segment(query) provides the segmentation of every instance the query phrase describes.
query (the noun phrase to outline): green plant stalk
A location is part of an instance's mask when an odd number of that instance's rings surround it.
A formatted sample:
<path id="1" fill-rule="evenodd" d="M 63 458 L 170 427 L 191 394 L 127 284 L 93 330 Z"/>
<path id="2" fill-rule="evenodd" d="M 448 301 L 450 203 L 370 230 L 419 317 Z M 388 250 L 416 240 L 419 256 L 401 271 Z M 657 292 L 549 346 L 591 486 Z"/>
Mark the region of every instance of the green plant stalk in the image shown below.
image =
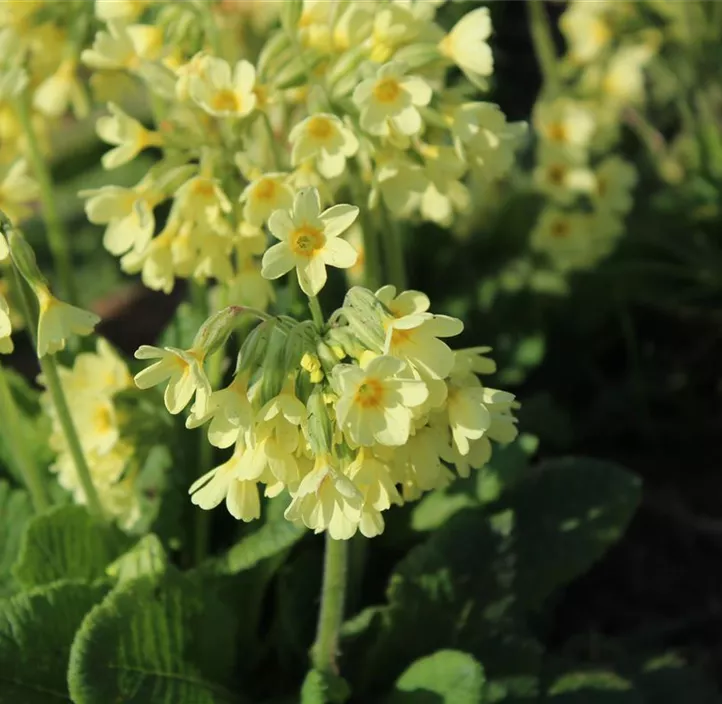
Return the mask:
<path id="1" fill-rule="evenodd" d="M 398 222 L 391 217 L 385 205 L 381 204 L 380 208 L 385 235 L 383 241 L 388 269 L 389 275 L 389 282 L 397 288 L 397 292 L 406 289 L 408 282 L 404 254 L 402 233 Z"/>
<path id="2" fill-rule="evenodd" d="M 34 508 L 36 513 L 40 513 L 50 508 L 50 501 L 37 465 L 28 449 L 19 421 L 21 417 L 13 396 L 3 368 L 0 364 L 0 416 L 3 420 L 0 424 L 0 433 L 10 453 L 13 463 L 19 472 L 31 496 Z"/>
<path id="3" fill-rule="evenodd" d="M 16 103 L 18 116 L 26 138 L 28 155 L 39 189 L 48 242 L 52 255 L 55 269 L 60 281 L 65 300 L 74 305 L 78 304 L 77 289 L 74 277 L 68 237 L 58 212 L 54 194 L 54 188 L 49 168 L 41 151 L 32 121 L 27 94 L 19 97 Z"/>
<path id="4" fill-rule="evenodd" d="M 366 286 L 373 291 L 381 287 L 382 267 L 379 232 L 370 219 L 368 215 L 367 203 L 368 199 L 361 178 L 358 168 L 354 168 L 350 179 L 353 202 L 360 208 L 359 217 L 363 235 L 364 263 L 364 278 Z"/>
<path id="5" fill-rule="evenodd" d="M 348 541 L 332 539 L 326 532 L 323 580 L 322 585 L 320 610 L 317 629 L 316 639 L 312 649 L 312 662 L 314 669 L 321 672 L 337 674 L 338 669 L 336 661 L 340 629 L 343 621 L 348 564 Z"/>
<path id="6" fill-rule="evenodd" d="M 316 326 L 319 330 L 324 326 L 325 322 L 324 316 L 319 302 L 317 296 L 309 296 L 309 308 L 312 315 L 313 322 L 314 322 Z"/>
<path id="7" fill-rule="evenodd" d="M 77 473 L 85 494 L 89 511 L 95 515 L 102 517 L 103 513 L 101 504 L 91 476 L 89 468 L 74 424 L 60 379 L 54 355 L 46 355 L 38 359 L 43 374 L 46 386 L 53 403 Z M 33 313 L 33 303 L 28 286 L 17 269 L 13 267 L 20 301 L 27 327 L 30 332 L 33 343 L 37 348 L 37 317 Z"/>
<path id="8" fill-rule="evenodd" d="M 261 111 L 262 119 L 261 117 L 268 138 L 270 151 L 272 158 L 274 170 L 277 172 L 282 171 L 283 163 L 283 158 L 280 149 L 280 143 L 273 131 L 273 128 L 269 117 L 266 112 Z"/>
<path id="9" fill-rule="evenodd" d="M 535 53 L 540 67 L 545 86 L 549 88 L 554 92 L 558 89 L 559 81 L 557 62 L 557 55 L 553 39 L 551 25 L 547 12 L 543 5 L 543 0 L 526 0 L 528 10 L 530 31 Z"/>

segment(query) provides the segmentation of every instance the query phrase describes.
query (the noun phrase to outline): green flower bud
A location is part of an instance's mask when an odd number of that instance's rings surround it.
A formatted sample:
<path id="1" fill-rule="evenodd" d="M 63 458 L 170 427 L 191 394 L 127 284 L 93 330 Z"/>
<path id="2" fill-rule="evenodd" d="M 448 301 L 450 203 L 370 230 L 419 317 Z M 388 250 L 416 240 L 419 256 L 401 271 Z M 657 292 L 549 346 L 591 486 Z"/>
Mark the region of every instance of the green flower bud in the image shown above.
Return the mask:
<path id="1" fill-rule="evenodd" d="M 289 333 L 282 327 L 276 324 L 272 329 L 262 364 L 262 375 L 260 385 L 259 404 L 262 406 L 280 393 L 288 375 L 284 362 Z"/>
<path id="2" fill-rule="evenodd" d="M 284 366 L 287 371 L 291 372 L 300 368 L 302 358 L 307 354 L 313 354 L 319 340 L 318 333 L 314 324 L 312 321 L 303 321 L 305 322 L 295 324 L 289 333 L 284 359 Z"/>
<path id="3" fill-rule="evenodd" d="M 411 69 L 418 69 L 426 66 L 431 63 L 440 60 L 442 56 L 436 44 L 430 43 L 419 43 L 404 47 L 395 54 L 394 59 L 403 62 Z"/>
<path id="4" fill-rule="evenodd" d="M 34 289 L 38 286 L 47 287 L 48 283 L 38 267 L 34 251 L 33 249 L 18 230 L 11 226 L 10 230 L 6 232 L 10 252 L 13 263 L 19 272 L 27 282 Z"/>
<path id="5" fill-rule="evenodd" d="M 302 0 L 286 0 L 281 4 L 280 17 L 281 25 L 286 32 L 290 34 L 296 34 L 298 23 L 302 13 L 303 5 Z"/>
<path id="6" fill-rule="evenodd" d="M 243 372 L 248 372 L 250 377 L 261 364 L 262 364 L 270 338 L 272 330 L 277 323 L 276 319 L 270 319 L 262 322 L 248 334 L 242 346 L 237 359 L 235 374 L 237 375 Z"/>
<path id="7" fill-rule="evenodd" d="M 211 355 L 217 350 L 224 346 L 236 326 L 238 317 L 246 310 L 240 306 L 229 306 L 209 317 L 201 327 L 195 337 L 193 344 L 193 348 L 197 350 L 202 350 L 205 356 Z"/>
<path id="8" fill-rule="evenodd" d="M 326 454 L 330 452 L 333 444 L 333 429 L 329 411 L 325 402 L 323 389 L 321 385 L 316 385 L 311 393 L 307 403 L 308 419 L 307 423 L 309 443 L 315 456 Z"/>
<path id="9" fill-rule="evenodd" d="M 383 326 L 381 321 L 386 314 L 385 308 L 372 292 L 362 287 L 353 287 L 347 294 L 344 301 L 343 311 L 351 329 L 359 341 L 369 349 L 379 353 L 383 351 L 385 336 Z"/>

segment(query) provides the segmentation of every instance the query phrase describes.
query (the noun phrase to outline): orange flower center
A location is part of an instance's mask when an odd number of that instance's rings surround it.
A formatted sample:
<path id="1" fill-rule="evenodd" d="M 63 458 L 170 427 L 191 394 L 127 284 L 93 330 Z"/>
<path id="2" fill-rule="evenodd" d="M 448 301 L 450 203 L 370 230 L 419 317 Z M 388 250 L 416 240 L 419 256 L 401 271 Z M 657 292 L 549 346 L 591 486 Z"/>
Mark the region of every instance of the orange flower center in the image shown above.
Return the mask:
<path id="1" fill-rule="evenodd" d="M 566 170 L 565 167 L 559 164 L 552 164 L 549 168 L 547 173 L 548 179 L 551 184 L 559 186 L 563 184 L 564 182 Z"/>
<path id="2" fill-rule="evenodd" d="M 325 245 L 325 237 L 322 231 L 317 228 L 304 224 L 292 233 L 290 239 L 290 247 L 293 253 L 299 256 L 310 258 Z"/>
<path id="3" fill-rule="evenodd" d="M 547 136 L 550 141 L 555 142 L 566 142 L 568 138 L 566 128 L 564 124 L 560 122 L 554 122 L 547 126 Z"/>
<path id="4" fill-rule="evenodd" d="M 396 101 L 402 92 L 402 89 L 397 79 L 392 77 L 387 77 L 378 81 L 374 87 L 373 94 L 376 100 L 381 103 L 392 103 Z"/>
<path id="5" fill-rule="evenodd" d="M 229 89 L 222 89 L 214 95 L 211 101 L 211 106 L 215 111 L 234 112 L 240 112 L 241 108 L 241 102 L 238 95 L 233 91 Z"/>
<path id="6" fill-rule="evenodd" d="M 385 393 L 384 385 L 376 379 L 366 379 L 363 383 L 358 386 L 355 396 L 355 402 L 363 408 L 377 408 L 383 404 Z"/>
<path id="7" fill-rule="evenodd" d="M 551 228 L 550 232 L 551 236 L 557 239 L 564 239 L 570 234 L 571 228 L 568 222 L 560 220 L 554 223 Z"/>

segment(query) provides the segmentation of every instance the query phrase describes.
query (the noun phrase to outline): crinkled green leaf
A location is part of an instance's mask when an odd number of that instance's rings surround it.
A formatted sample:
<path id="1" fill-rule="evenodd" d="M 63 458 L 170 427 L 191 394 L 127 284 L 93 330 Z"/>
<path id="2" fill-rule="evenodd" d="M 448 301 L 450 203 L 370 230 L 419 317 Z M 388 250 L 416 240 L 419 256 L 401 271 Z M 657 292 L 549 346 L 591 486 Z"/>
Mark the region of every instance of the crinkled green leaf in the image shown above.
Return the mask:
<path id="1" fill-rule="evenodd" d="M 37 516 L 29 522 L 23 535 L 18 559 L 13 569 L 13 575 L 23 587 L 32 587 L 64 579 L 92 580 L 105 577 L 105 567 L 130 546 L 131 540 L 115 527 L 91 516 L 84 506 L 63 506 Z"/>
<path id="2" fill-rule="evenodd" d="M 545 701 L 551 704 L 644 704 L 644 700 L 634 687 L 631 682 L 612 671 L 604 670 L 569 672 L 558 678 L 548 689 Z"/>
<path id="3" fill-rule="evenodd" d="M 485 679 L 482 666 L 469 654 L 454 650 L 442 650 L 414 662 L 401 676 L 396 683 L 394 692 L 389 699 L 389 704 L 484 704 L 483 692 Z"/>
<path id="4" fill-rule="evenodd" d="M 125 582 L 145 575 L 163 573 L 168 565 L 168 559 L 164 548 L 158 537 L 154 534 L 149 534 L 140 539 L 131 549 L 118 558 L 106 568 L 106 573 L 120 582 Z"/>
<path id="5" fill-rule="evenodd" d="M 108 586 L 102 584 L 90 585 L 78 582 L 63 581 L 31 590 L 0 601 L 0 704 L 54 704 L 71 701 L 67 688 L 66 675 L 71 644 L 85 615 L 106 594 Z"/>
<path id="6" fill-rule="evenodd" d="M 26 525 L 33 515 L 32 501 L 26 491 L 21 489 L 12 489 L 7 481 L 0 479 L 0 597 L 9 595 L 15 591 L 17 586 L 13 577 L 11 569 L 17 558 L 23 533 Z"/>
<path id="7" fill-rule="evenodd" d="M 240 702 L 240 698 L 230 690 L 235 651 L 234 641 L 236 618 L 219 598 L 212 584 L 188 578 L 170 570 L 162 575 L 149 575 L 121 584 L 87 615 L 72 646 L 68 679 L 72 699 L 75 704 L 96 704 L 108 702 L 147 704 L 219 704 Z"/>

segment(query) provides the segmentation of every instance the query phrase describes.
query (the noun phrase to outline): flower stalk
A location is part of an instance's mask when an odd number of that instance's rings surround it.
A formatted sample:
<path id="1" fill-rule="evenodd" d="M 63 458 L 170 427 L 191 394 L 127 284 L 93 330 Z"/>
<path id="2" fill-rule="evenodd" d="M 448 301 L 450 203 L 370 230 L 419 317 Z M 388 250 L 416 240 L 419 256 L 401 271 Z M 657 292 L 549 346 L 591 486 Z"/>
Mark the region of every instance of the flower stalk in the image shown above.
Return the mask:
<path id="1" fill-rule="evenodd" d="M 553 39 L 550 21 L 542 0 L 527 0 L 527 6 L 531 36 L 535 52 L 545 85 L 550 88 L 553 93 L 558 86 L 557 56 Z"/>
<path id="2" fill-rule="evenodd" d="M 315 643 L 312 648 L 312 665 L 318 672 L 338 674 L 337 661 L 339 634 L 343 620 L 348 568 L 348 541 L 333 539 L 326 533 L 324 565 L 320 610 Z"/>
<path id="3" fill-rule="evenodd" d="M 57 275 L 60 281 L 64 299 L 73 305 L 77 305 L 78 293 L 74 278 L 68 238 L 57 208 L 52 179 L 48 165 L 42 153 L 32 121 L 27 95 L 21 95 L 16 102 L 18 116 L 26 138 L 28 155 L 38 186 L 48 241 Z"/>

